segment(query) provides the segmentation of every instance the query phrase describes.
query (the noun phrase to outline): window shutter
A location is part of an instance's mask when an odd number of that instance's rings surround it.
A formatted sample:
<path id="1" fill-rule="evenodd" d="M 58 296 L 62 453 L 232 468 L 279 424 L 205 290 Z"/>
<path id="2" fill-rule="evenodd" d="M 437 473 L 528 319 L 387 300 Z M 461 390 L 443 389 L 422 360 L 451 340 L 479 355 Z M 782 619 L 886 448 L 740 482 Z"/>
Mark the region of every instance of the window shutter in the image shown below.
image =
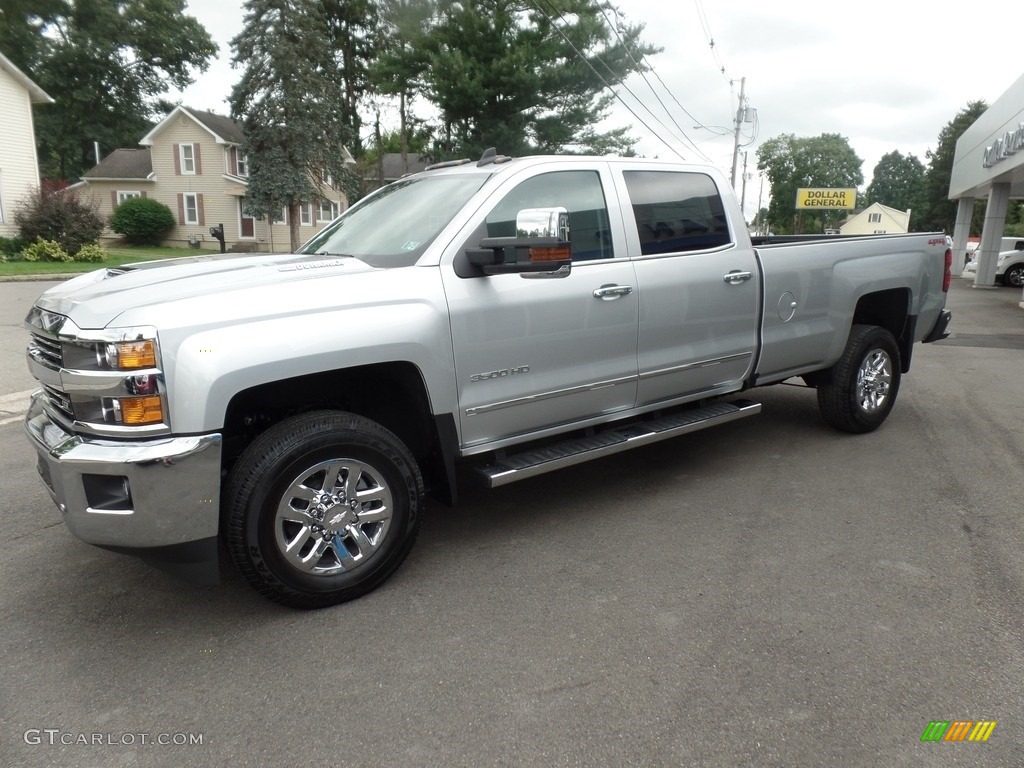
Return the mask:
<path id="1" fill-rule="evenodd" d="M 117 195 L 115 190 L 111 190 L 111 198 L 112 208 L 116 208 L 117 204 Z"/>
<path id="2" fill-rule="evenodd" d="M 174 163 L 175 175 L 181 175 L 181 169 L 180 146 L 177 142 L 173 146 L 173 155 Z"/>
<path id="3" fill-rule="evenodd" d="M 202 173 L 200 145 L 197 143 L 193 144 L 194 162 L 195 175 L 201 175 Z"/>
<path id="4" fill-rule="evenodd" d="M 236 147 L 231 147 L 229 156 L 230 158 L 230 166 L 229 173 L 233 175 L 238 175 L 238 153 Z"/>
<path id="5" fill-rule="evenodd" d="M 142 192 L 141 190 L 141 196 L 142 198 L 146 198 L 147 196 L 147 191 L 143 190 Z"/>
<path id="6" fill-rule="evenodd" d="M 197 211 L 198 221 L 199 225 L 205 225 L 204 204 L 204 194 L 197 194 Z"/>
<path id="7" fill-rule="evenodd" d="M 178 221 L 179 225 L 185 225 L 185 218 L 184 197 L 182 193 L 177 193 Z"/>

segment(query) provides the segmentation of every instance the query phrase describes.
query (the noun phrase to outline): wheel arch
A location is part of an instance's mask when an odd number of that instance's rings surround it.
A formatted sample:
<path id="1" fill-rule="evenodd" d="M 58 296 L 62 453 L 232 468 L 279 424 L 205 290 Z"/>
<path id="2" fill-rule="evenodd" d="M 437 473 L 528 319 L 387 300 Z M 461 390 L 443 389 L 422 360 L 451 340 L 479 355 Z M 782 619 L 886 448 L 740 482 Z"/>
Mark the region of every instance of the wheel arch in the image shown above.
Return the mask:
<path id="1" fill-rule="evenodd" d="M 313 373 L 258 384 L 235 393 L 229 400 L 224 419 L 224 450 L 222 456 L 222 470 L 225 477 L 246 446 L 260 434 L 289 416 L 321 409 L 345 411 L 368 418 L 392 432 L 405 444 L 416 460 L 433 495 L 449 503 L 455 501 L 454 460 L 457 443 L 453 414 L 433 414 L 424 377 L 416 365 L 407 361 L 393 361 Z"/>
<path id="2" fill-rule="evenodd" d="M 915 318 L 911 313 L 911 291 L 907 288 L 892 288 L 865 294 L 858 299 L 852 319 L 852 326 L 861 325 L 872 325 L 884 328 L 890 332 L 896 340 L 900 356 L 901 373 L 908 373 L 914 340 Z"/>

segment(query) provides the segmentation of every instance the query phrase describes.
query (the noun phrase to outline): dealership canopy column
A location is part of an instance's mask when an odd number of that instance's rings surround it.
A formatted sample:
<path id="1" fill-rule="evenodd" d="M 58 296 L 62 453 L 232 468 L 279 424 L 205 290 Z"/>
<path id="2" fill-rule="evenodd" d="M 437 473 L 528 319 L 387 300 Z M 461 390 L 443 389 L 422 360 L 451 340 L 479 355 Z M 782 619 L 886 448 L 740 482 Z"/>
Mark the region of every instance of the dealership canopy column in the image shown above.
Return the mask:
<path id="1" fill-rule="evenodd" d="M 954 233 L 955 271 L 962 272 L 975 198 L 986 198 L 988 202 L 980 247 L 975 256 L 979 259 L 975 286 L 993 286 L 995 279 L 996 267 L 1009 201 L 1024 197 L 1024 76 L 1022 76 L 967 129 L 957 142 L 948 197 L 959 201 Z"/>

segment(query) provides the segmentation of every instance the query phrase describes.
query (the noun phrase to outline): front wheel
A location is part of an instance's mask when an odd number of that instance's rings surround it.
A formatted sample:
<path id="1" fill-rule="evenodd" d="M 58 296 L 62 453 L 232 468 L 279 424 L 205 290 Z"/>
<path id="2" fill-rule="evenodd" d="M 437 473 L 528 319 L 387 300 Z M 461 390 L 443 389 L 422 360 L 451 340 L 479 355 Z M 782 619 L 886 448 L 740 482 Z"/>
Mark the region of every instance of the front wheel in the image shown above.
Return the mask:
<path id="1" fill-rule="evenodd" d="M 224 498 L 226 542 L 232 558 L 242 575 L 255 589 L 273 601 L 300 608 L 319 608 L 355 599 L 380 585 L 401 565 L 416 539 L 423 505 L 423 484 L 417 465 L 402 442 L 389 431 L 362 416 L 336 411 L 319 411 L 290 418 L 268 429 L 247 448 L 231 471 Z"/>
<path id="2" fill-rule="evenodd" d="M 1024 288 L 1024 264 L 1017 264 L 1006 270 L 1003 276 L 1003 281 L 1006 285 L 1017 288 Z"/>
<path id="3" fill-rule="evenodd" d="M 898 346 L 892 334 L 884 328 L 868 325 L 854 325 L 842 356 L 832 369 L 827 381 L 818 386 L 817 393 L 819 408 L 825 421 L 836 428 L 853 433 L 865 433 L 877 429 L 889 415 L 899 390 L 901 374 L 901 361 Z"/>

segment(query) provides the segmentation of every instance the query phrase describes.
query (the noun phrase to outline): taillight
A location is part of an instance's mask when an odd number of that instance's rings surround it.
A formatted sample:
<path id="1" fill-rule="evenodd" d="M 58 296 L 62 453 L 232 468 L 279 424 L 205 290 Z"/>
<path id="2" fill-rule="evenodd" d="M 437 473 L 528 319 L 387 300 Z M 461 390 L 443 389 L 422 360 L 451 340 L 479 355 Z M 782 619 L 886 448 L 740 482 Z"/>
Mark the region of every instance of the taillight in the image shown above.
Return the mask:
<path id="1" fill-rule="evenodd" d="M 947 249 L 945 252 L 945 263 L 942 289 L 944 293 L 948 291 L 951 285 L 952 273 L 953 254 L 951 249 Z"/>

